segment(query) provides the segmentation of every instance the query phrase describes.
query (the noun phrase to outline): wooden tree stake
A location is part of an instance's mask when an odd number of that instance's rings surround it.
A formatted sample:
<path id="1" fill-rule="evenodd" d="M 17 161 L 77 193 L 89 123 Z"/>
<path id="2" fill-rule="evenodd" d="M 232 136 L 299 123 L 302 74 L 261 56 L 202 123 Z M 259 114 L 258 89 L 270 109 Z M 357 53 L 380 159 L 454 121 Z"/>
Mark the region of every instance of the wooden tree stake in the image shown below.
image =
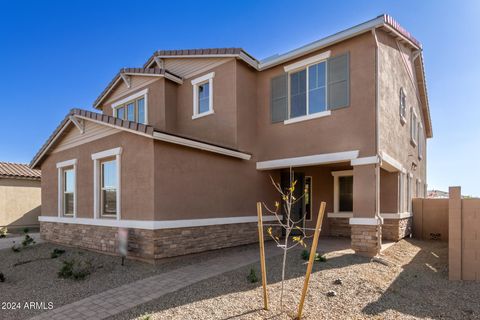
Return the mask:
<path id="1" fill-rule="evenodd" d="M 314 236 L 310 252 L 309 260 L 307 269 L 301 298 L 298 311 L 297 319 L 301 319 L 304 303 L 308 287 L 310 275 L 312 270 L 315 257 L 321 228 L 325 209 L 326 203 L 322 201 L 321 203 L 318 215 L 317 220 Z"/>
<path id="2" fill-rule="evenodd" d="M 263 292 L 264 304 L 264 309 L 268 311 L 268 298 L 267 289 L 266 270 L 265 257 L 264 240 L 263 231 L 262 210 L 262 206 L 261 202 L 257 202 L 258 225 L 259 240 L 260 252 L 260 257 L 262 277 Z"/>

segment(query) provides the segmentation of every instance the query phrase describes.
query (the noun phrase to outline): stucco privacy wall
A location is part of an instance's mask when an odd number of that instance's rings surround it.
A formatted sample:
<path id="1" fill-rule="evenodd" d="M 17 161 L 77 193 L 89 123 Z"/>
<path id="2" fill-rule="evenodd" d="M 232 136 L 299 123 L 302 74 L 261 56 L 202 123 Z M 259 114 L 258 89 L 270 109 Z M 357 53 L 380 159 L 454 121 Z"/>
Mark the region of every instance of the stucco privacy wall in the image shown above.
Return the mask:
<path id="1" fill-rule="evenodd" d="M 480 281 L 480 199 L 461 199 L 461 187 L 450 187 L 448 208 L 449 214 L 449 276 L 450 280 L 473 280 Z"/>
<path id="2" fill-rule="evenodd" d="M 21 179 L 2 178 L 0 181 L 0 227 L 5 226 L 10 228 L 14 227 L 39 226 L 38 217 L 40 213 L 41 197 L 40 181 Z"/>
<path id="3" fill-rule="evenodd" d="M 438 239 L 442 241 L 448 241 L 449 230 L 448 225 L 448 199 L 439 199 L 417 198 L 413 200 L 413 231 L 415 238 L 426 240 Z"/>

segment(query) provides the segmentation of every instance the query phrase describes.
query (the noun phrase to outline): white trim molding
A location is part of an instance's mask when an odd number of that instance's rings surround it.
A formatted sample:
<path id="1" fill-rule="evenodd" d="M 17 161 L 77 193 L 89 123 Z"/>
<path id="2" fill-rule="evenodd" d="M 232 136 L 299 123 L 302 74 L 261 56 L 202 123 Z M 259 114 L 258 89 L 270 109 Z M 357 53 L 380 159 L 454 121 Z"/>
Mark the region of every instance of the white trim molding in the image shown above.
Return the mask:
<path id="1" fill-rule="evenodd" d="M 376 226 L 374 225 L 379 225 L 383 224 L 383 218 L 373 217 L 375 218 L 370 218 L 352 217 L 354 218 L 350 218 L 349 221 L 350 225 L 371 225 Z"/>
<path id="2" fill-rule="evenodd" d="M 330 218 L 352 218 L 353 216 L 353 212 L 329 212 L 328 214 L 327 212 L 327 217 Z"/>
<path id="3" fill-rule="evenodd" d="M 139 99 L 143 97 L 144 101 L 145 115 L 144 124 L 148 124 L 149 123 L 148 118 L 148 95 L 149 89 L 147 88 L 145 89 L 114 102 L 111 106 L 112 108 L 112 114 L 116 117 L 118 117 L 118 108 L 124 105 L 129 102 Z M 127 112 L 126 108 L 124 112 Z M 135 104 L 136 106 L 136 101 Z"/>
<path id="4" fill-rule="evenodd" d="M 383 151 L 381 153 L 381 167 L 390 172 L 395 172 L 397 171 L 404 172 L 405 170 L 401 163 Z"/>
<path id="5" fill-rule="evenodd" d="M 299 61 L 288 65 L 284 66 L 284 71 L 287 72 L 302 68 L 308 65 L 323 61 L 327 59 L 331 56 L 331 51 L 329 50 L 313 56 Z"/>
<path id="6" fill-rule="evenodd" d="M 353 176 L 353 170 L 344 170 L 340 171 L 332 171 L 331 173 L 334 178 L 334 213 L 336 214 L 340 213 L 339 208 L 339 177 L 350 176 L 354 177 Z"/>
<path id="7" fill-rule="evenodd" d="M 326 110 L 328 111 L 324 111 L 306 115 L 292 118 L 285 120 L 284 121 L 285 126 L 286 125 L 304 121 L 320 118 L 332 115 L 330 110 Z"/>
<path id="8" fill-rule="evenodd" d="M 369 157 L 364 157 L 351 160 L 351 166 L 366 165 L 372 164 L 376 164 L 380 163 L 380 158 L 377 156 L 373 156 Z"/>
<path id="9" fill-rule="evenodd" d="M 307 156 L 290 158 L 278 159 L 274 160 L 262 161 L 256 163 L 257 170 L 269 170 L 276 169 L 293 167 L 310 166 L 342 162 L 349 161 L 358 157 L 359 151 L 355 149 L 354 151 L 336 152 L 337 153 L 320 154 Z"/>
<path id="10" fill-rule="evenodd" d="M 106 158 L 115 157 L 116 163 L 117 182 L 116 197 L 116 219 L 121 220 L 121 155 L 123 150 L 122 147 L 115 148 L 99 152 L 92 154 L 91 157 L 94 162 L 93 170 L 94 169 L 93 175 L 94 177 L 94 190 L 93 205 L 94 219 L 98 219 L 101 218 L 100 201 L 100 187 L 101 183 L 100 160 Z"/>
<path id="11" fill-rule="evenodd" d="M 413 214 L 409 212 L 402 212 L 398 213 L 382 213 L 380 214 L 383 219 L 403 219 L 413 217 Z"/>
<path id="12" fill-rule="evenodd" d="M 58 217 L 64 217 L 68 219 L 76 218 L 77 213 L 77 159 L 65 160 L 67 161 L 58 162 L 56 165 L 58 178 L 57 191 L 57 209 Z M 74 207 L 73 208 L 73 215 L 65 215 L 64 212 L 64 169 L 69 167 L 73 167 L 74 179 L 73 202 Z"/>
<path id="13" fill-rule="evenodd" d="M 192 119 L 196 119 L 205 116 L 209 115 L 214 114 L 213 103 L 213 79 L 215 75 L 215 72 L 211 72 L 195 79 L 191 80 L 191 83 L 193 87 L 193 110 Z M 199 86 L 206 83 L 210 84 L 209 85 L 209 107 L 208 111 L 200 113 L 199 110 L 199 105 L 198 101 L 199 95 L 198 90 L 199 92 Z"/>
<path id="14" fill-rule="evenodd" d="M 229 224 L 250 223 L 255 223 L 259 220 L 257 216 L 246 216 L 222 218 L 189 219 L 181 220 L 162 220 L 158 221 L 138 220 L 125 220 L 103 219 L 79 218 L 66 218 L 54 216 L 39 216 L 39 221 L 44 222 L 64 223 L 90 225 L 98 226 L 132 228 L 153 230 L 177 228 L 184 228 L 202 226 L 208 226 Z M 268 216 L 263 216 L 263 221 L 271 222 L 272 221 L 277 221 L 276 217 L 270 215 Z"/>

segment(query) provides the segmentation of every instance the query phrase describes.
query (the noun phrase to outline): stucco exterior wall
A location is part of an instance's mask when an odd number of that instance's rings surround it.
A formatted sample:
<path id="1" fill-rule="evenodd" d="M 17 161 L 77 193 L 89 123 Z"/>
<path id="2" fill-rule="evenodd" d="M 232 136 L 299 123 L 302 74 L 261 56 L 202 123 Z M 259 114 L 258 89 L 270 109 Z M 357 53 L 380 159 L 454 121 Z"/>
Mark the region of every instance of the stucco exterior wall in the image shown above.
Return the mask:
<path id="1" fill-rule="evenodd" d="M 258 130 L 257 142 L 261 147 L 258 151 L 258 157 L 260 161 L 317 154 L 355 150 L 360 150 L 360 157 L 371 156 L 375 155 L 375 56 L 374 40 L 370 32 L 351 39 L 272 68 L 259 73 L 257 80 L 257 122 Z M 270 80 L 284 72 L 284 66 L 331 49 L 331 56 L 335 56 L 346 52 L 350 52 L 350 107 L 334 110 L 330 116 L 286 125 L 282 123 L 271 124 L 270 107 Z"/>
<path id="2" fill-rule="evenodd" d="M 0 181 L 0 227 L 6 226 L 10 228 L 12 227 L 39 226 L 38 217 L 40 213 L 41 199 L 40 181 L 36 180 L 18 179 L 2 178 Z"/>
<path id="3" fill-rule="evenodd" d="M 425 138 L 425 123 L 414 83 L 416 83 L 413 65 L 413 55 L 410 49 L 399 43 L 402 52 L 398 49 L 395 38 L 381 30 L 377 30 L 379 45 L 379 92 L 380 120 L 379 127 L 380 143 L 379 147 L 381 152 L 385 152 L 399 162 L 409 172 L 413 174 L 412 191 L 412 197 L 423 196 L 423 192 L 416 192 L 416 181 L 420 178 L 422 186 L 421 191 L 425 190 L 424 186 L 426 182 L 426 140 L 423 141 L 423 158 L 420 160 L 418 156 L 418 142 L 416 147 L 410 143 L 411 109 L 415 110 L 416 113 L 422 123 Z M 407 103 L 406 122 L 402 124 L 400 118 L 400 87 L 405 91 Z M 412 162 L 416 163 L 416 168 L 413 169 Z M 406 182 L 405 187 L 404 194 L 406 194 Z M 408 205 L 404 203 L 404 209 Z"/>
<path id="4" fill-rule="evenodd" d="M 122 219 L 147 220 L 153 219 L 154 207 L 152 199 L 154 187 L 153 168 L 154 163 L 153 148 L 153 140 L 124 132 L 119 133 L 63 151 L 49 155 L 42 164 L 41 169 L 45 179 L 42 179 L 42 216 L 58 216 L 58 181 L 56 163 L 72 159 L 77 159 L 77 218 L 93 218 L 93 202 L 94 189 L 93 175 L 94 165 L 91 154 L 119 147 L 123 148 L 121 159 L 121 202 L 122 208 L 121 213 Z M 74 126 L 69 130 L 77 130 Z"/>

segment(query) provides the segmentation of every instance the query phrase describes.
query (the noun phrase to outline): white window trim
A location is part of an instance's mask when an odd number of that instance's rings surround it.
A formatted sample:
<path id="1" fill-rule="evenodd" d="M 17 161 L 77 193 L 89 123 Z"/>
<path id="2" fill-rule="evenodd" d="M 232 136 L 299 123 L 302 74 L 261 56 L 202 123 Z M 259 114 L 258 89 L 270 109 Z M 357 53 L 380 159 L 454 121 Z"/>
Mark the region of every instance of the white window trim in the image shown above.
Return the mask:
<path id="1" fill-rule="evenodd" d="M 408 173 L 407 176 L 407 208 L 406 212 L 408 212 L 412 213 L 412 208 L 413 190 L 413 175 L 410 173 Z"/>
<path id="2" fill-rule="evenodd" d="M 59 218 L 63 217 L 68 218 L 76 218 L 77 212 L 77 159 L 72 159 L 57 163 L 56 165 L 58 177 L 58 203 L 57 212 Z M 74 210 L 73 215 L 64 215 L 64 185 L 64 168 L 68 167 L 72 167 L 73 165 L 74 177 L 75 181 L 74 186 Z"/>
<path id="3" fill-rule="evenodd" d="M 316 56 L 306 59 L 294 64 L 290 65 L 288 69 L 287 80 L 287 89 L 288 119 L 284 121 L 284 125 L 299 122 L 323 117 L 331 115 L 331 110 L 326 109 L 326 110 L 314 113 L 310 113 L 309 98 L 309 90 L 308 86 L 309 82 L 309 68 L 310 66 L 324 62 L 326 63 L 327 60 L 330 56 L 330 51 L 320 54 Z M 306 115 L 297 117 L 291 118 L 291 74 L 302 70 L 306 70 Z M 325 83 L 325 99 L 326 103 L 325 107 L 328 108 L 328 87 L 327 79 L 328 65 L 326 66 Z M 293 68 L 294 65 L 298 65 Z"/>
<path id="4" fill-rule="evenodd" d="M 309 188 L 310 194 L 311 196 L 309 197 L 310 205 L 310 219 L 304 219 L 304 228 L 305 226 L 305 221 L 312 221 L 313 219 L 313 176 L 305 176 L 305 182 L 307 178 L 310 178 L 310 190 Z"/>
<path id="5" fill-rule="evenodd" d="M 404 212 L 405 204 L 405 175 L 403 172 L 399 172 L 398 179 L 398 212 Z"/>
<path id="6" fill-rule="evenodd" d="M 334 178 L 334 210 L 333 214 L 337 215 L 340 214 L 345 216 L 346 217 L 353 213 L 351 212 L 344 211 L 339 211 L 339 177 L 350 176 L 354 177 L 353 176 L 353 170 L 345 170 L 341 171 L 332 171 L 331 173 Z M 329 215 L 329 217 L 333 217 L 333 215 Z"/>
<path id="7" fill-rule="evenodd" d="M 423 126 L 419 121 L 418 126 L 418 130 L 417 134 L 418 138 L 418 156 L 419 160 L 422 160 L 423 158 L 423 154 L 425 146 L 425 138 L 424 140 L 425 135 L 423 132 Z"/>
<path id="8" fill-rule="evenodd" d="M 122 147 L 121 147 L 111 149 L 92 154 L 91 157 L 94 162 L 94 170 L 93 174 L 94 178 L 94 219 L 98 219 L 105 218 L 101 216 L 100 204 L 100 163 L 102 159 L 115 156 L 117 173 L 117 182 L 116 199 L 117 205 L 116 220 L 121 220 L 121 161 Z"/>
<path id="9" fill-rule="evenodd" d="M 400 121 L 403 126 L 407 121 L 406 118 L 407 110 L 406 95 L 405 91 L 402 86 L 400 89 L 399 96 L 400 94 L 400 109 L 399 107 Z M 402 97 L 402 92 L 405 99 L 405 115 L 402 115 L 401 109 Z"/>
<path id="10" fill-rule="evenodd" d="M 412 145 L 417 146 L 418 124 L 417 125 L 418 117 L 418 116 L 415 110 L 412 107 L 410 118 L 411 116 L 410 123 L 410 138 Z M 415 116 L 415 120 L 414 118 Z"/>
<path id="11" fill-rule="evenodd" d="M 191 83 L 193 87 L 193 112 L 192 119 L 196 119 L 213 114 L 214 114 L 213 103 L 213 79 L 215 75 L 215 72 L 212 72 L 192 80 Z M 198 110 L 199 105 L 198 104 L 198 91 L 199 85 L 209 82 L 209 110 L 205 112 L 199 113 Z"/>
<path id="12" fill-rule="evenodd" d="M 143 97 L 144 98 L 145 112 L 145 124 L 148 124 L 148 95 L 149 89 L 147 88 L 143 90 L 131 95 L 124 98 L 115 102 L 111 104 L 112 110 L 112 114 L 117 118 L 117 114 L 118 108 L 133 100 L 136 100 Z"/>

